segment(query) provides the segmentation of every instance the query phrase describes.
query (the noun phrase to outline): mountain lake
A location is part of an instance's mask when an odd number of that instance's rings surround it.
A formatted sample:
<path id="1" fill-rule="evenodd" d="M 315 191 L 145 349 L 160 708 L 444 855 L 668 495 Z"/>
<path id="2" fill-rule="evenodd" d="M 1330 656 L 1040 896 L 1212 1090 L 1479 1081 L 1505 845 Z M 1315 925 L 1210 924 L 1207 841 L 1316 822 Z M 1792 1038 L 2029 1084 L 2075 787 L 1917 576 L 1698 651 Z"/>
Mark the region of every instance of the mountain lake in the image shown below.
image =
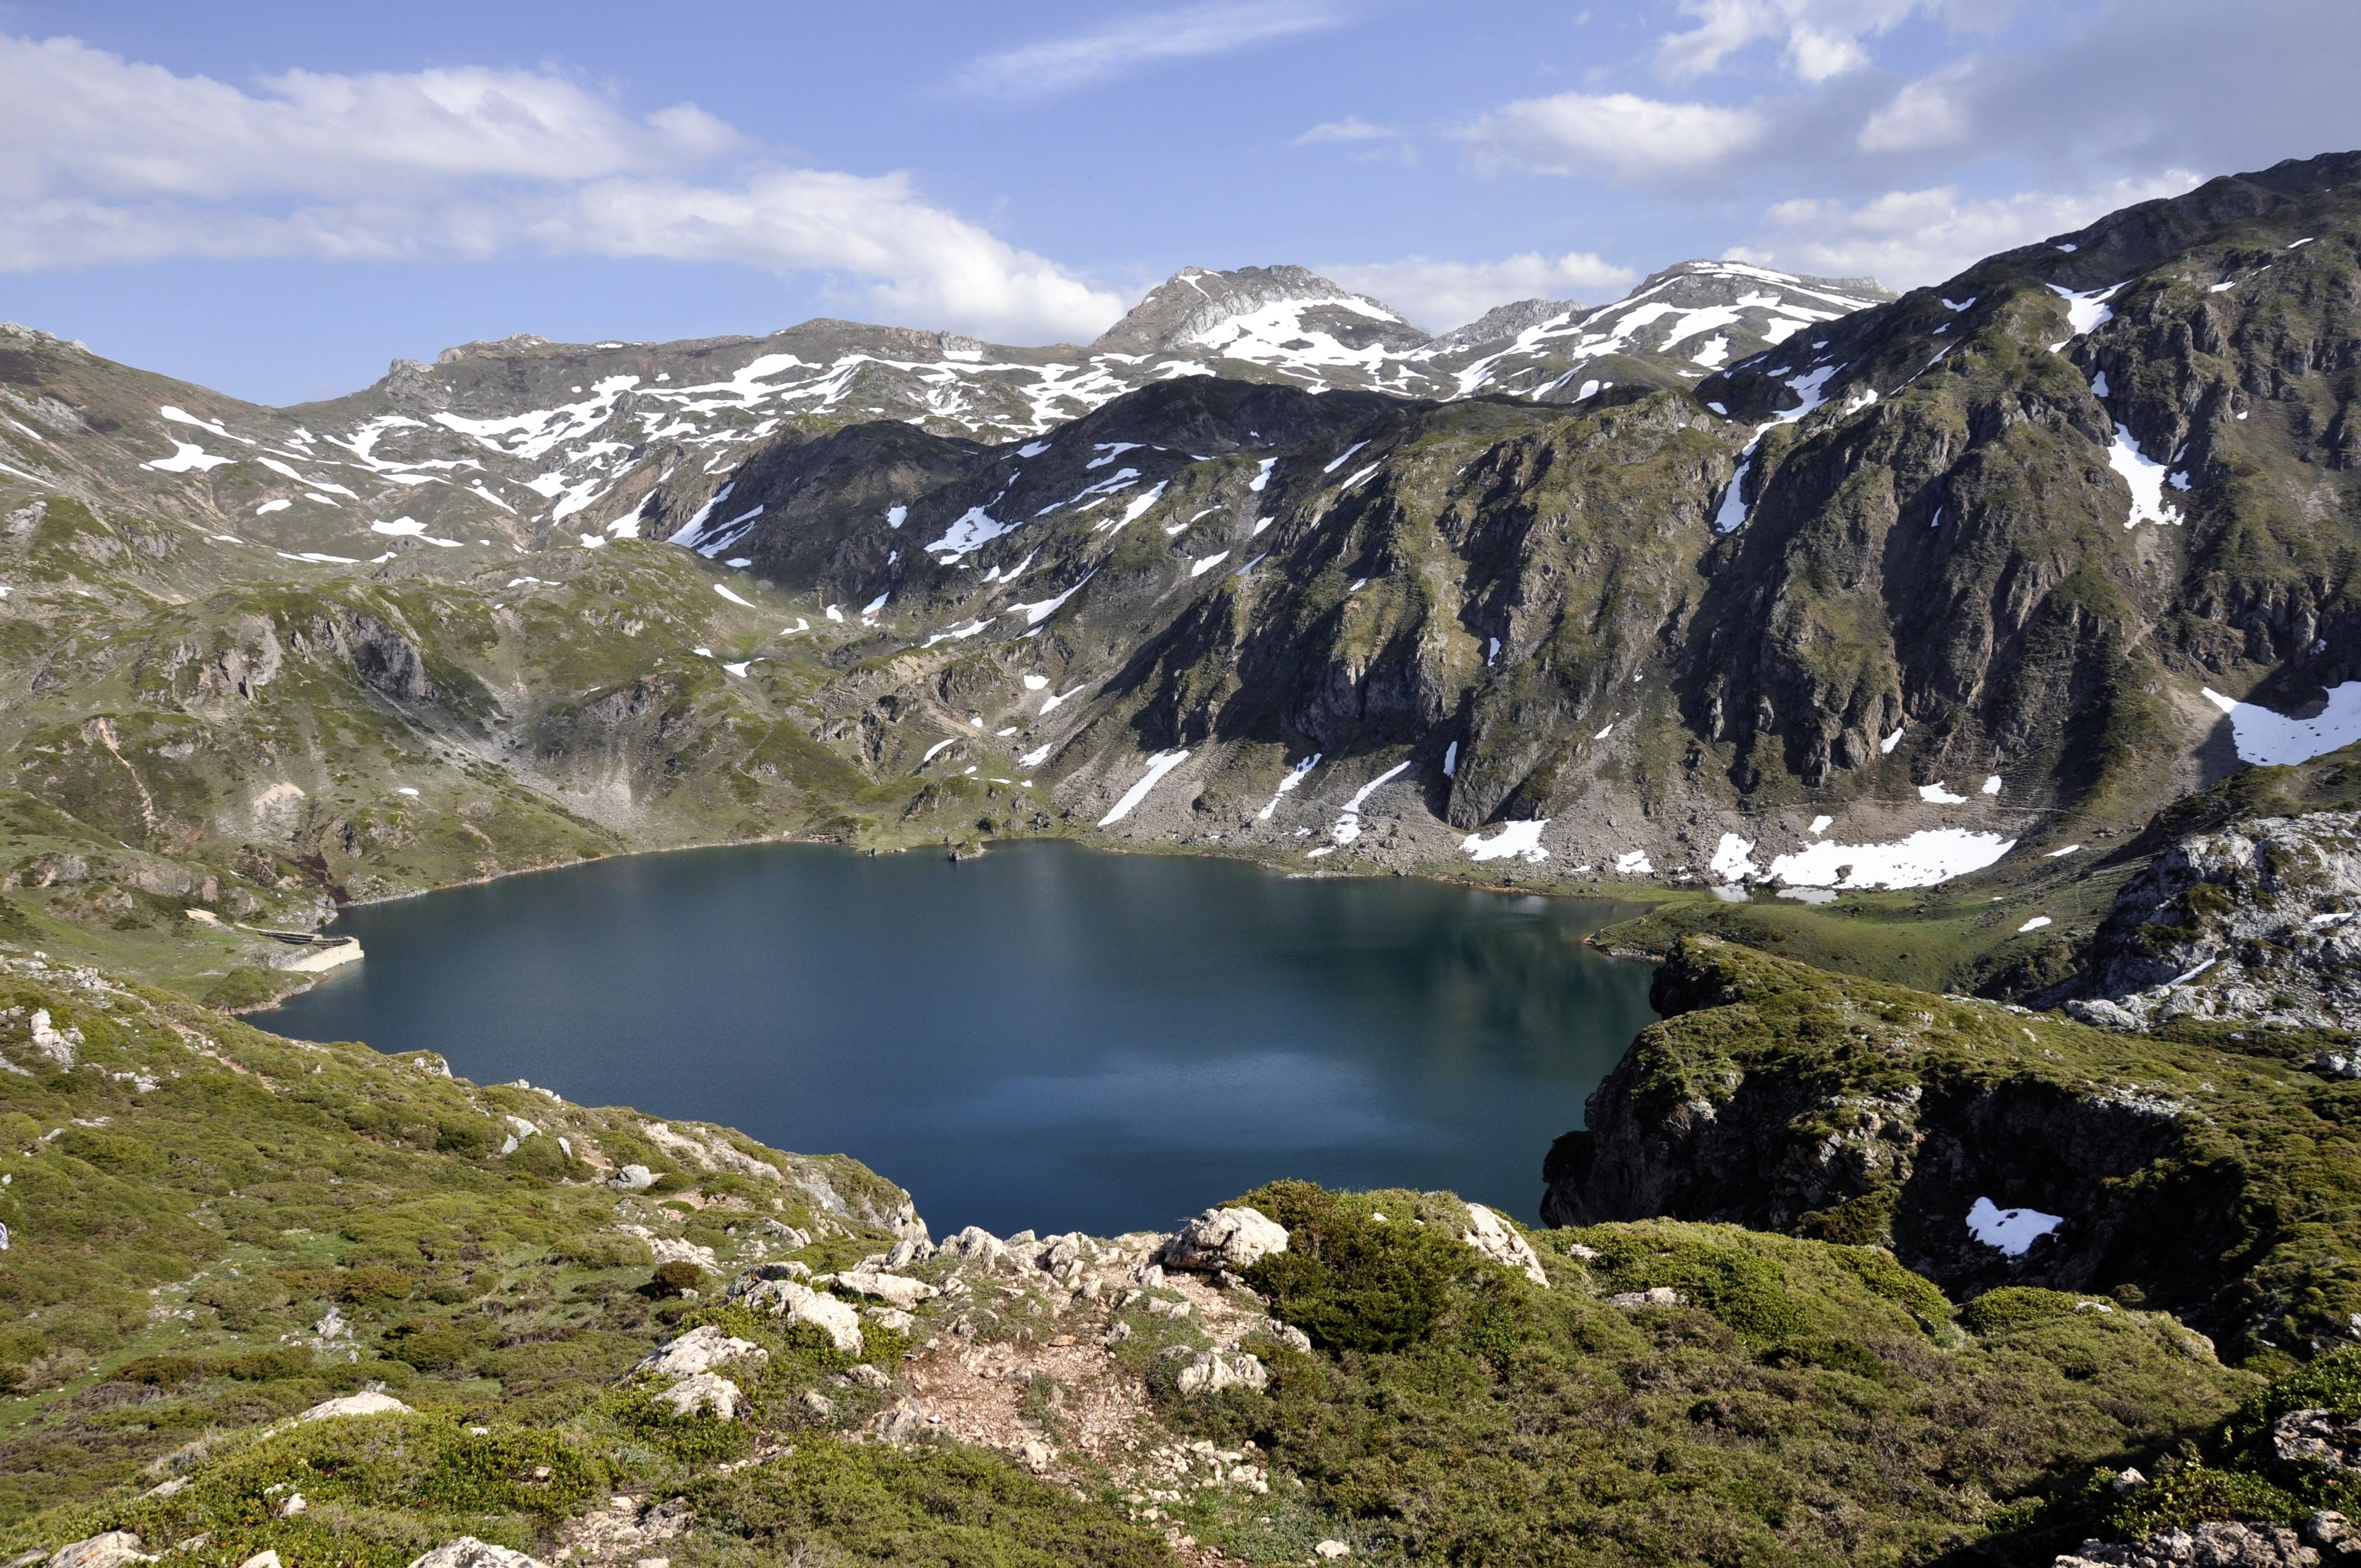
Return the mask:
<path id="1" fill-rule="evenodd" d="M 359 1039 L 386 1053 L 431 1048 L 478 1082 L 527 1080 L 577 1102 L 728 1124 L 781 1149 L 851 1155 L 909 1190 L 938 1237 L 964 1225 L 1106 1234 L 1161 1226 L 1278 1177 L 1353 1187 L 1444 1188 L 1534 1222 L 1550 1141 L 1582 1123 L 1584 1099 L 1649 1021 L 1649 965 L 1601 957 L 1580 939 L 1622 912 L 1615 905 L 1485 892 L 1412 878 L 1290 877 L 1221 858 L 1103 852 L 1046 840 L 1009 844 L 958 864 L 938 851 L 873 856 L 826 846 L 774 844 L 629 856 L 347 909 L 329 929 L 359 938 L 368 956 L 253 1023 L 301 1039 Z"/>

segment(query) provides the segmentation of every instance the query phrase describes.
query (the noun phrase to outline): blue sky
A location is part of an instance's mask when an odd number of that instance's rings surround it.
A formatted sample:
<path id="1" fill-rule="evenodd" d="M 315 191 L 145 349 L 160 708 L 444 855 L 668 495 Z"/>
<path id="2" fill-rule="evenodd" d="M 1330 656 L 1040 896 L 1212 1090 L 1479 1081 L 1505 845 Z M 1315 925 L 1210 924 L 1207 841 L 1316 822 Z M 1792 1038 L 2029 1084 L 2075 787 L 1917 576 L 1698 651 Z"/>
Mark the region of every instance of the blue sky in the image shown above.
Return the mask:
<path id="1" fill-rule="evenodd" d="M 1007 343 L 1085 339 L 1178 267 L 1298 261 L 1378 296 L 1435 331 L 1520 296 L 1609 299 L 1653 269 L 1689 256 L 1735 255 L 1793 269 L 1932 282 L 1977 257 L 2213 175 L 2361 144 L 2361 8 L 2345 0 L 1672 0 L 1589 5 L 1389 0 L 1205 0 L 1185 5 L 442 5 L 329 6 L 0 4 L 0 315 L 85 340 L 100 353 L 269 402 L 337 394 L 452 343 L 522 331 L 568 340 L 761 333 L 818 313 L 970 332 Z"/>

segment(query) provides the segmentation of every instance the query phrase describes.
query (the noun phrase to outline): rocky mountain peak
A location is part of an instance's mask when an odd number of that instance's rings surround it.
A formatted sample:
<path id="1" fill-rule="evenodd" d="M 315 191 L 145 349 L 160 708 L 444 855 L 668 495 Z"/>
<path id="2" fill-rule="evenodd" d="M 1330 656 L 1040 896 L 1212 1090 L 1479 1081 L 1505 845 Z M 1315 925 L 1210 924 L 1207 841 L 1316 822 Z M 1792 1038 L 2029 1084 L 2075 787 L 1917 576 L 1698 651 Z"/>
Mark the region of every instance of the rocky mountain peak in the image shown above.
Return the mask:
<path id="1" fill-rule="evenodd" d="M 1255 361 L 1280 349 L 1317 347 L 1327 337 L 1346 352 L 1363 354 L 1373 348 L 1397 353 L 1422 345 L 1428 337 L 1394 310 L 1299 266 L 1281 265 L 1220 271 L 1186 267 L 1159 286 L 1091 346 L 1097 351 L 1147 354 L 1209 348 Z"/>
<path id="2" fill-rule="evenodd" d="M 1474 321 L 1434 336 L 1425 346 L 1428 352 L 1437 356 L 1513 340 L 1525 331 L 1584 309 L 1577 302 L 1532 298 L 1496 306 Z"/>

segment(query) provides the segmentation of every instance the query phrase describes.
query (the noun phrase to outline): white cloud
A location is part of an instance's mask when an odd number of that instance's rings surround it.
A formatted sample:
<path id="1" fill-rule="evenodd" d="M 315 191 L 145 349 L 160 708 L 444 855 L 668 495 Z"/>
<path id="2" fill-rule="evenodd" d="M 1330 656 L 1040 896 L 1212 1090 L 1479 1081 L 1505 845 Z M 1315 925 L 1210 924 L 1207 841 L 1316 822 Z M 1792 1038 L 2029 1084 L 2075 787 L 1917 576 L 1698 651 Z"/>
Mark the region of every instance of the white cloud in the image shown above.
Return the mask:
<path id="1" fill-rule="evenodd" d="M 1495 306 L 1528 298 L 1578 298 L 1592 302 L 1622 294 L 1639 276 L 1635 269 L 1610 264 L 1593 253 L 1569 253 L 1553 258 L 1536 252 L 1481 262 L 1438 261 L 1418 256 L 1390 262 L 1323 266 L 1320 271 L 1352 290 L 1379 299 L 1427 330 L 1445 330 L 1475 320 Z"/>
<path id="2" fill-rule="evenodd" d="M 24 271 L 192 257 L 469 259 L 516 250 L 725 262 L 781 272 L 818 271 L 848 280 L 886 318 L 1008 338 L 1086 340 L 1121 313 L 1122 300 L 926 201 L 906 175 L 865 176 L 751 161 L 717 175 L 716 161 L 758 150 L 730 126 L 686 104 L 638 118 L 553 74 L 468 69 L 358 77 L 298 72 L 262 81 L 256 92 L 127 60 L 71 40 L 0 40 L 0 193 L 10 201 L 9 223 L 0 226 L 0 270 Z"/>
<path id="3" fill-rule="evenodd" d="M 957 73 L 954 87 L 972 96 L 1019 102 L 1042 101 L 1171 61 L 1231 53 L 1279 39 L 1334 28 L 1347 20 L 1341 9 L 1316 0 L 1226 0 L 1120 17 L 1082 34 L 1040 41 L 982 57 Z"/>
<path id="4" fill-rule="evenodd" d="M 1955 29 L 1996 26 L 2014 7 L 2014 0 L 1680 0 L 1680 11 L 1697 24 L 1687 31 L 1665 35 L 1658 41 L 1657 70 L 1670 81 L 1686 80 L 1723 71 L 1730 57 L 1759 42 L 1777 42 L 1783 69 L 1802 82 L 1819 82 L 1866 67 L 1872 60 L 1864 40 L 1888 33 L 1918 13 L 1938 17 Z"/>
<path id="5" fill-rule="evenodd" d="M 639 120 L 571 82 L 552 75 L 469 68 L 354 77 L 296 71 L 261 81 L 258 93 L 137 62 L 64 38 L 38 41 L 0 37 L 0 140 L 10 151 L 0 166 L 0 192 L 19 198 L 64 190 L 85 195 L 226 198 L 266 193 L 327 195 L 364 187 L 380 192 L 467 179 L 572 180 L 689 167 L 744 145 L 735 131 L 693 105 L 680 104 Z"/>
<path id="6" fill-rule="evenodd" d="M 1905 86 L 1865 120 L 1855 142 L 1862 152 L 1913 152 L 1960 145 L 1971 139 L 1975 133 L 1970 108 L 1961 99 L 1960 90 L 1973 67 L 1962 61 Z"/>
<path id="7" fill-rule="evenodd" d="M 2029 192 L 1987 199 L 1966 198 L 1957 186 L 1892 192 L 1855 206 L 1830 200 L 1797 200 L 1776 204 L 1765 213 L 1765 230 L 1756 243 L 1729 250 L 1730 258 L 1809 273 L 1873 276 L 1892 287 L 1906 289 L 1942 280 L 1988 255 L 2082 227 L 2099 216 L 2137 202 L 2180 193 L 2199 183 L 2197 175 L 2178 171 L 2158 176 L 2125 179 L 2076 192 Z"/>
<path id="8" fill-rule="evenodd" d="M 1628 93 L 1597 95 L 1571 93 L 1551 97 L 1511 102 L 1455 133 L 1471 146 L 1480 162 L 1515 166 L 1536 172 L 1563 175 L 1605 174 L 1628 181 L 1709 170 L 1754 148 L 1763 137 L 1765 122 L 1754 110 L 1649 99 Z"/>
<path id="9" fill-rule="evenodd" d="M 1323 143 L 1351 143 L 1398 138 L 1400 133 L 1388 126 L 1370 124 L 1355 115 L 1348 115 L 1345 120 L 1318 124 L 1293 138 L 1291 145 L 1302 146 Z"/>

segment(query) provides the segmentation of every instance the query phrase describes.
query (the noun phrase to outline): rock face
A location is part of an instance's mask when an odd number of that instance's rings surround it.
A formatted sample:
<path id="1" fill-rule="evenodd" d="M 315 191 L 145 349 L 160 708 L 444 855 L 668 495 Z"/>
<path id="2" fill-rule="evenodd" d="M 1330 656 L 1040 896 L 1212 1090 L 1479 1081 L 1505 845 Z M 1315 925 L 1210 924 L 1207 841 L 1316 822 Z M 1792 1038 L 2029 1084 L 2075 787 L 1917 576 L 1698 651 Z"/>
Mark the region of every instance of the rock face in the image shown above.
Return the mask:
<path id="1" fill-rule="evenodd" d="M 1523 1273 L 1535 1284 L 1548 1288 L 1548 1278 L 1534 1250 L 1524 1236 L 1486 1206 L 1473 1202 L 1467 1203 L 1468 1225 L 1462 1234 L 1462 1241 L 1493 1261 Z"/>
<path id="2" fill-rule="evenodd" d="M 1239 1273 L 1268 1255 L 1287 1249 L 1288 1231 L 1250 1206 L 1226 1209 L 1210 1209 L 1188 1223 L 1167 1243 L 1159 1256 L 1163 1266 L 1204 1272 L 1225 1270 Z"/>
<path id="3" fill-rule="evenodd" d="M 827 1332 L 838 1351 L 857 1355 L 863 1345 L 858 1315 L 851 1304 L 821 1293 L 787 1277 L 785 1268 L 765 1265 L 744 1272 L 729 1287 L 728 1297 L 753 1310 L 786 1319 L 791 1323 L 808 1323 Z"/>
<path id="4" fill-rule="evenodd" d="M 1705 938 L 1677 943 L 1651 993 L 1664 1021 L 1646 1029 L 1587 1102 L 1587 1129 L 1561 1137 L 1544 1165 L 1543 1219 L 1562 1226 L 1656 1216 L 1729 1223 L 1857 1245 L 1883 1245 L 1959 1299 L 2012 1283 L 2095 1295 L 2125 1286 L 2213 1338 L 2279 1337 L 2275 1303 L 2316 1286 L 2324 1297 L 2302 1332 L 2319 1350 L 2347 1342 L 2361 1295 L 2323 1275 L 2288 1242 L 2259 1266 L 2250 1253 L 2258 1207 L 2295 1223 L 2263 1168 L 2274 1156 L 2252 1142 L 2225 1163 L 2217 1143 L 2227 1102 L 2193 1107 L 2147 1076 L 2169 1071 L 2180 1083 L 2205 1082 L 2213 1058 L 2147 1042 L 2152 1069 L 2110 1036 L 2049 1017 L 1824 975 Z M 2341 1143 L 2325 1087 L 2301 1074 L 2285 1084 L 2276 1075 L 2246 1084 L 2241 1115 Z"/>
<path id="5" fill-rule="evenodd" d="M 730 1336 L 716 1325 L 702 1325 L 665 1343 L 633 1366 L 634 1373 L 677 1378 L 707 1373 L 723 1363 L 741 1359 L 764 1367 L 771 1358 L 768 1351 L 750 1342 Z"/>
<path id="6" fill-rule="evenodd" d="M 2059 997 L 2077 1018 L 2106 1027 L 2145 1027 L 2182 1016 L 2344 1029 L 2361 1014 L 2361 813 L 2339 811 L 2257 820 L 2182 839 L 2122 890 L 2090 948 L 2086 971 Z"/>

